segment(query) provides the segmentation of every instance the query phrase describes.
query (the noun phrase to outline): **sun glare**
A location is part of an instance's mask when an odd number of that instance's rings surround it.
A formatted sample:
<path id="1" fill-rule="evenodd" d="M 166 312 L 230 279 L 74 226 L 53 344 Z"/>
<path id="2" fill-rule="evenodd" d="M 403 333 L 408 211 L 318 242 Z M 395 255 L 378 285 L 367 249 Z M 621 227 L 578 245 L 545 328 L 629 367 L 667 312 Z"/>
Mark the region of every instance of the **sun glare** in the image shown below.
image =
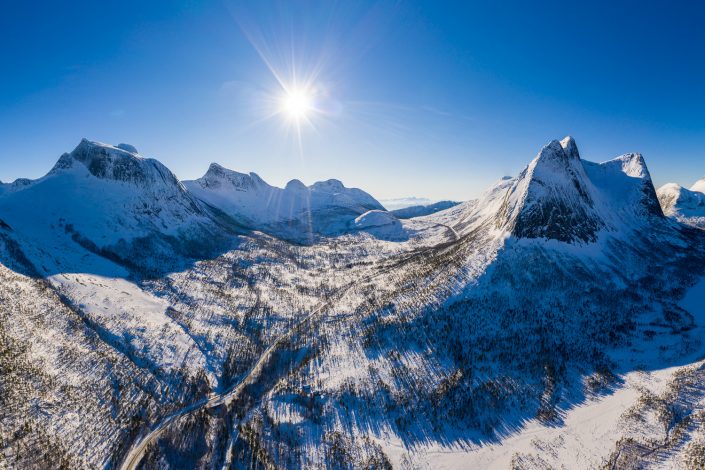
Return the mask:
<path id="1" fill-rule="evenodd" d="M 303 90 L 296 90 L 291 92 L 287 92 L 283 98 L 282 103 L 282 111 L 290 118 L 297 121 L 304 119 L 308 116 L 313 109 L 313 104 L 311 96 Z"/>

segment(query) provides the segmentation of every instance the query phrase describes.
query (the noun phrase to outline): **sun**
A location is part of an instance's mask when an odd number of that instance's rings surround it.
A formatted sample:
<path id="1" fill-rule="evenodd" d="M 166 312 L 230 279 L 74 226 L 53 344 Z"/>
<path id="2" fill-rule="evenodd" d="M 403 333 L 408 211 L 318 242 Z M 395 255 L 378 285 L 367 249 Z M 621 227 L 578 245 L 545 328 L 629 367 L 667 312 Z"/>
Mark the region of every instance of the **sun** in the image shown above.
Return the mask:
<path id="1" fill-rule="evenodd" d="M 314 109 L 312 96 L 304 90 L 294 90 L 286 92 L 282 98 L 281 107 L 281 111 L 288 117 L 293 120 L 298 122 L 307 118 Z"/>

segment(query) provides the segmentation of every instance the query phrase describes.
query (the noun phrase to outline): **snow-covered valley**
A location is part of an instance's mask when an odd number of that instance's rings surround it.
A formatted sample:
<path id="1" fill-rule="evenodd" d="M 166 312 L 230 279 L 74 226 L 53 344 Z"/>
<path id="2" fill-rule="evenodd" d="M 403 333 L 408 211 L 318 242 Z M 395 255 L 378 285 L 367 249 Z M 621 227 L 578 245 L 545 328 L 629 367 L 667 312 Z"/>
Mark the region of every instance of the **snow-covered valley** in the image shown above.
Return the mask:
<path id="1" fill-rule="evenodd" d="M 255 174 L 238 173 L 213 164 L 201 179 L 182 182 L 157 160 L 143 158 L 134 147 L 83 141 L 43 178 L 0 184 L 0 468 L 696 468 L 705 464 L 705 232 L 699 218 L 705 188 L 654 187 L 643 157 L 630 153 L 599 164 L 582 160 L 572 137 L 548 143 L 518 176 L 500 180 L 475 200 L 400 219 L 365 192 L 332 179 L 307 186 L 294 179 L 283 188 L 272 187 Z"/>

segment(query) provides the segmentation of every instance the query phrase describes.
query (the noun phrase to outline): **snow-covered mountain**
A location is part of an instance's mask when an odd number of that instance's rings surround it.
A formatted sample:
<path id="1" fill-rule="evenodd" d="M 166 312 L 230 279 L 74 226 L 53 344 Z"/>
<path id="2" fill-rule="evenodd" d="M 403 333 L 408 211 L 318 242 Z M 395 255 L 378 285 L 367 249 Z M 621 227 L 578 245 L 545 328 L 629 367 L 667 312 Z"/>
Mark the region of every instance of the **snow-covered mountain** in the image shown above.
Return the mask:
<path id="1" fill-rule="evenodd" d="M 0 468 L 421 468 L 643 468 L 663 466 L 698 468 L 705 448 L 703 379 L 705 344 L 705 232 L 671 217 L 684 211 L 691 190 L 662 188 L 656 193 L 642 155 L 630 153 L 599 164 L 583 160 L 572 137 L 548 143 L 518 176 L 500 179 L 479 198 L 430 214 L 401 221 L 366 193 L 330 180 L 307 187 L 296 180 L 279 189 L 256 177 L 212 165 L 203 178 L 181 184 L 165 166 L 140 156 L 134 147 L 84 141 L 43 178 L 0 185 Z"/>
<path id="2" fill-rule="evenodd" d="M 430 199 L 422 197 L 418 197 L 411 196 L 411 197 L 392 198 L 382 199 L 378 200 L 387 210 L 392 211 L 408 207 L 417 206 L 423 206 L 431 204 L 434 202 Z"/>
<path id="3" fill-rule="evenodd" d="M 224 227 L 216 223 L 206 207 L 190 194 L 174 174 L 157 160 L 141 157 L 132 146 L 123 143 L 117 147 L 84 139 L 72 152 L 63 154 L 48 175 L 33 181 L 21 180 L 5 186 L 0 196 L 0 217 L 13 229 L 33 239 L 36 245 L 50 249 L 68 238 L 88 249 L 128 264 L 133 264 L 147 261 L 146 265 L 153 266 L 173 258 L 174 254 L 196 257 L 208 256 L 218 242 L 224 242 Z M 65 265 L 46 268 L 50 270 L 74 269 Z"/>
<path id="4" fill-rule="evenodd" d="M 669 183 L 659 188 L 657 192 L 659 200 L 665 214 L 687 224 L 702 228 L 705 228 L 705 180 L 700 180 L 694 184 L 690 190 L 686 189 L 675 183 Z"/>
<path id="5" fill-rule="evenodd" d="M 407 219 L 417 217 L 421 217 L 445 210 L 458 205 L 460 202 L 452 201 L 439 201 L 434 203 L 430 203 L 426 205 L 414 205 L 390 211 L 395 217 L 402 219 Z"/>
<path id="6" fill-rule="evenodd" d="M 372 196 L 357 188 L 347 188 L 339 181 L 333 179 L 315 183 L 308 187 L 298 180 L 292 180 L 283 188 L 271 186 L 254 173 L 246 174 L 233 171 L 213 163 L 204 176 L 196 180 L 183 182 L 189 191 L 199 199 L 231 216 L 249 227 L 300 240 L 309 240 L 316 234 L 331 235 L 343 232 L 354 218 L 370 210 L 381 210 L 385 209 Z"/>
<path id="7" fill-rule="evenodd" d="M 601 230 L 619 230 L 622 226 L 645 221 L 649 217 L 658 217 L 662 215 L 651 179 L 640 154 L 627 154 L 605 163 L 597 164 L 581 160 L 574 140 L 569 136 L 560 142 L 553 141 L 544 147 L 538 155 L 518 177 L 503 181 L 496 189 L 506 193 L 496 216 L 496 225 L 520 238 L 541 238 L 554 239 L 565 242 L 594 242 Z M 492 194 L 487 204 L 479 203 L 482 207 L 491 206 L 496 198 Z"/>
<path id="8" fill-rule="evenodd" d="M 21 179 L 12 183 L 0 185 L 0 218 L 11 227 L 34 238 L 37 246 L 63 243 L 69 239 L 87 249 L 134 268 L 138 266 L 147 271 L 170 269 L 189 259 L 200 259 L 211 256 L 232 246 L 233 235 L 256 229 L 298 241 L 309 241 L 320 235 L 334 235 L 348 231 L 355 218 L 367 211 L 381 209 L 381 204 L 362 190 L 344 187 L 337 179 L 319 182 L 307 187 L 294 179 L 283 189 L 270 186 L 254 173 L 247 175 L 227 170 L 214 163 L 203 178 L 183 183 L 159 161 L 143 157 L 129 144 L 114 146 L 84 139 L 72 152 L 63 154 L 49 174 L 36 180 Z M 68 268 L 66 258 L 62 267 L 46 266 L 49 272 Z"/>

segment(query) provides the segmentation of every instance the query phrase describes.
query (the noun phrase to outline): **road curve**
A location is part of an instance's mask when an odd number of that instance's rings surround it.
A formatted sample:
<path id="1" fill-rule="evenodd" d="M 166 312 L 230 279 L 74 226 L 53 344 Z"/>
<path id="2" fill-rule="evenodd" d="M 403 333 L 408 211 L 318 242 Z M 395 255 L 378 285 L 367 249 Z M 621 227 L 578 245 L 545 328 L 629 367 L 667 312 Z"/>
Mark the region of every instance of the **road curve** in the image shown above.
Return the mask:
<path id="1" fill-rule="evenodd" d="M 177 411 L 165 417 L 158 423 L 145 435 L 132 445 L 120 467 L 121 470 L 136 470 L 143 457 L 148 446 L 158 438 L 169 424 L 190 413 L 232 402 L 239 397 L 245 387 L 253 382 L 254 378 L 258 377 L 264 365 L 280 344 L 291 336 L 302 325 L 320 313 L 330 305 L 330 300 L 326 300 L 298 322 L 286 332 L 279 336 L 260 356 L 257 361 L 249 370 L 243 378 L 221 393 L 201 400 Z M 334 292 L 333 297 L 343 296 L 353 285 L 357 285 L 361 282 L 368 281 L 381 274 L 379 272 L 362 280 L 350 283 L 340 288 Z M 459 240 L 460 236 L 454 228 L 446 224 L 436 223 L 435 225 L 443 227 L 450 231 L 454 242 Z"/>
<path id="2" fill-rule="evenodd" d="M 458 233 L 454 228 L 449 225 L 441 223 L 436 223 L 435 222 L 436 226 L 440 226 L 444 227 L 451 232 L 452 237 L 454 242 L 460 239 L 460 235 Z"/>
<path id="3" fill-rule="evenodd" d="M 264 365 L 281 343 L 287 339 L 303 324 L 322 312 L 331 302 L 325 301 L 299 321 L 291 328 L 280 336 L 265 350 L 243 378 L 221 393 L 199 401 L 175 412 L 165 417 L 131 447 L 120 468 L 122 470 L 135 470 L 141 461 L 149 444 L 155 441 L 160 436 L 167 426 L 182 416 L 198 411 L 229 403 L 238 398 L 245 386 L 249 385 L 261 372 Z M 341 296 L 352 287 L 353 282 L 335 291 L 335 296 Z"/>

